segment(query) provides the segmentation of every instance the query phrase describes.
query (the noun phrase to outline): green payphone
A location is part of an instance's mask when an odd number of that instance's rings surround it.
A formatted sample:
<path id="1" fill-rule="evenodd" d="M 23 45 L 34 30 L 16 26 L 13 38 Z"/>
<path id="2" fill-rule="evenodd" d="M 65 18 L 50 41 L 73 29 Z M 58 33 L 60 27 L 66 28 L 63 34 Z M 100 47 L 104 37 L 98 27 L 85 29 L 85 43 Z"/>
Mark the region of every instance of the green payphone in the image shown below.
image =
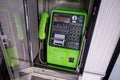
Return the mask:
<path id="1" fill-rule="evenodd" d="M 50 20 L 49 31 L 47 45 L 47 63 L 50 64 L 56 65 L 59 66 L 67 67 L 72 68 L 76 68 L 78 63 L 78 59 L 80 55 L 81 45 L 83 39 L 82 39 L 84 35 L 85 30 L 86 18 L 86 13 L 83 11 L 67 9 L 63 9 L 58 8 L 54 9 L 53 9 L 51 13 Z"/>

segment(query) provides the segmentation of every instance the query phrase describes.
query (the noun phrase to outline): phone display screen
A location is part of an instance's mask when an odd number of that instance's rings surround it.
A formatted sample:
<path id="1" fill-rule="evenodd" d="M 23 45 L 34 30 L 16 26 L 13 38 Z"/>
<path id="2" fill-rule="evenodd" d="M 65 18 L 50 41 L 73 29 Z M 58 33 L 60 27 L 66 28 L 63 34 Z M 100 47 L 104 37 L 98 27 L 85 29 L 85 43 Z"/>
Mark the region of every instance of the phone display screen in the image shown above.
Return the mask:
<path id="1" fill-rule="evenodd" d="M 55 15 L 54 20 L 56 22 L 61 22 L 66 23 L 70 23 L 70 18 L 62 17 L 56 17 Z"/>

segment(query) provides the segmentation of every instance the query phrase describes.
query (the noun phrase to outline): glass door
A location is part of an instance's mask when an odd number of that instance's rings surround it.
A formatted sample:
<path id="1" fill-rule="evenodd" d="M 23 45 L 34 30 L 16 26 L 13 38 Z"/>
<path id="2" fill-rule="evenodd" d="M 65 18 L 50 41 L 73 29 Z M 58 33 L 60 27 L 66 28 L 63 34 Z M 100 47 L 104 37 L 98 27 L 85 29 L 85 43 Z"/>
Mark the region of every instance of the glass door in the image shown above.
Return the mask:
<path id="1" fill-rule="evenodd" d="M 27 33 L 26 20 L 25 15 L 24 4 L 23 0 L 0 0 L 0 39 L 2 50 L 7 66 L 11 79 L 15 79 L 21 76 L 22 74 L 21 75 L 22 70 L 23 70 L 30 67 L 31 65 L 30 55 L 29 53 L 28 40 Z"/>

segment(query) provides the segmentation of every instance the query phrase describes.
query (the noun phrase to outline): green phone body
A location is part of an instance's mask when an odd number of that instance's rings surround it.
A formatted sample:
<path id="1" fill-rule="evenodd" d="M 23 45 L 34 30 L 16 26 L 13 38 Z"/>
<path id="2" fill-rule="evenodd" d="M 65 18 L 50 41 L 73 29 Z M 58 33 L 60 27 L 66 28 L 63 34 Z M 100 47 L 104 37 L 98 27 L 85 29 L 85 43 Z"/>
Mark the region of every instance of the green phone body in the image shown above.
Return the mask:
<path id="1" fill-rule="evenodd" d="M 74 10 L 73 8 L 73 10 L 69 9 L 61 9 L 55 8 L 57 9 L 53 9 L 51 13 L 50 20 L 49 32 L 48 36 L 47 47 L 47 63 L 49 64 L 65 67 L 71 68 L 75 69 L 77 66 L 79 57 L 81 53 L 80 54 L 81 50 L 81 44 L 83 40 L 84 32 L 85 34 L 86 17 L 87 15 L 85 11 Z"/>

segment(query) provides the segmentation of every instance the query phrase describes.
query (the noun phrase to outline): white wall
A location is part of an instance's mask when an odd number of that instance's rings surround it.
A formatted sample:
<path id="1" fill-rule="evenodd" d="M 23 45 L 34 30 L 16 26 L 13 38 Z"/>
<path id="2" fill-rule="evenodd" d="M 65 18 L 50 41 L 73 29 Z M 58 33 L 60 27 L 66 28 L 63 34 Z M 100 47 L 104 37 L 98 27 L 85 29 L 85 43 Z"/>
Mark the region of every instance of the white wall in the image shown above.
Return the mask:
<path id="1" fill-rule="evenodd" d="M 106 73 L 106 71 L 112 56 L 118 41 L 120 36 L 120 0 L 102 0 L 101 3 L 97 18 L 96 25 L 95 23 L 95 28 L 93 34 L 90 46 L 88 53 L 87 60 L 86 62 L 82 80 L 101 80 L 101 76 L 102 78 Z M 116 66 L 116 70 L 113 71 L 114 76 L 111 76 L 110 80 L 116 80 L 120 80 L 120 62 L 119 61 L 119 66 Z M 117 79 L 116 75 L 117 77 L 118 75 L 119 79 Z"/>
<path id="2" fill-rule="evenodd" d="M 85 72 L 89 72 L 97 74 L 105 75 L 105 73 L 107 69 L 108 65 L 110 61 L 116 46 L 120 36 L 120 0 L 102 0 L 99 11 L 93 34 L 93 35 L 90 46 L 88 53 L 88 55 L 85 67 Z"/>
<path id="3" fill-rule="evenodd" d="M 104 76 L 97 74 L 84 72 L 83 75 L 82 80 L 102 80 L 102 77 Z M 80 79 L 79 78 L 79 80 L 80 80 Z"/>

